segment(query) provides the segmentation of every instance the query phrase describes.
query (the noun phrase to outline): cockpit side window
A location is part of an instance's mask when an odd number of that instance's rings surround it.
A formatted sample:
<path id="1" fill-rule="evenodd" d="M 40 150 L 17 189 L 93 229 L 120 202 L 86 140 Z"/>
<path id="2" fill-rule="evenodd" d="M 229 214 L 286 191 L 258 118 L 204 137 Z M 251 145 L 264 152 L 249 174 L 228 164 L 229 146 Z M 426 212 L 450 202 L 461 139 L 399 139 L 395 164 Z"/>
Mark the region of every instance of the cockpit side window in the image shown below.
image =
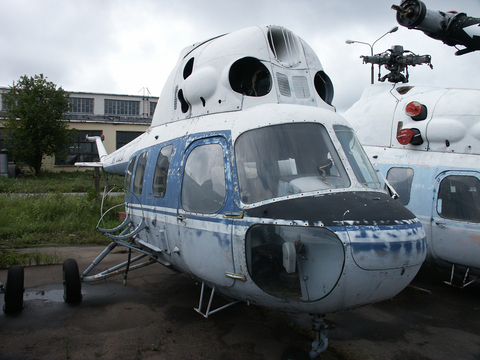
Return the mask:
<path id="1" fill-rule="evenodd" d="M 164 197 L 166 192 L 167 184 L 167 179 L 168 171 L 173 149 L 173 145 L 169 145 L 164 147 L 163 147 L 159 153 L 156 164 L 154 176 L 153 187 L 153 195 L 156 197 Z"/>
<path id="2" fill-rule="evenodd" d="M 183 209 L 187 211 L 201 213 L 211 214 L 217 212 L 222 206 L 225 200 L 226 194 L 226 188 L 225 171 L 223 153 L 223 149 L 221 145 L 216 143 L 197 146 L 192 150 L 186 161 L 182 186 L 182 192 L 181 199 Z"/>
<path id="3" fill-rule="evenodd" d="M 393 167 L 388 170 L 387 175 L 387 179 L 388 181 L 399 195 L 397 202 L 403 205 L 407 205 L 410 200 L 410 195 L 411 191 L 414 172 L 412 168 L 407 168 Z"/>
<path id="4" fill-rule="evenodd" d="M 376 189 L 381 189 L 381 184 L 376 173 L 363 149 L 353 131 L 353 130 L 348 127 L 341 125 L 334 125 L 334 129 L 338 139 L 340 142 L 350 165 L 359 183 L 365 187 Z"/>
<path id="5" fill-rule="evenodd" d="M 133 174 L 133 172 L 136 160 L 136 156 L 134 156 L 130 159 L 126 174 L 125 185 L 126 191 L 129 192 L 131 191 L 131 182 Z"/>
<path id="6" fill-rule="evenodd" d="M 235 155 L 240 191 L 240 199 L 245 205 L 265 200 L 307 192 L 349 187 L 350 182 L 335 148 L 327 131 L 323 125 L 316 123 L 292 123 L 270 126 L 248 131 L 239 136 L 235 145 Z"/>
<path id="7" fill-rule="evenodd" d="M 437 205 L 437 212 L 444 218 L 465 221 L 480 223 L 480 182 L 478 178 L 473 176 L 452 175 L 444 178 L 440 184 Z"/>
<path id="8" fill-rule="evenodd" d="M 139 156 L 137 165 L 134 178 L 133 181 L 133 193 L 136 195 L 141 195 L 143 188 L 143 183 L 146 165 L 148 157 L 148 151 L 144 152 Z"/>

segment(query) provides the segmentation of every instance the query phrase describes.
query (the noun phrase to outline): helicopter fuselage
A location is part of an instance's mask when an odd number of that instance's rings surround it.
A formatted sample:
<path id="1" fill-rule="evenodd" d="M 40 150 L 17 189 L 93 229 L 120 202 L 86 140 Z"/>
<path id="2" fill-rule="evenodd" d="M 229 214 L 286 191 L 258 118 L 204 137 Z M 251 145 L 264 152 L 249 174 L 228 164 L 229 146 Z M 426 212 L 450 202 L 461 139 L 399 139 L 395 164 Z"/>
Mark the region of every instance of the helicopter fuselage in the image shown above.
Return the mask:
<path id="1" fill-rule="evenodd" d="M 193 118 L 153 127 L 131 148 L 126 179 L 126 194 L 127 211 L 136 225 L 144 219 L 148 229 L 136 235 L 135 242 L 158 256 L 159 261 L 205 283 L 231 298 L 292 312 L 327 313 L 358 306 L 392 297 L 412 280 L 422 263 L 426 252 L 425 235 L 420 223 L 410 212 L 390 198 L 381 187 L 347 123 L 331 110 L 287 104 L 264 104 L 246 110 Z M 112 153 L 112 170 L 120 166 Z M 103 168 L 109 172 L 108 157 Z"/>

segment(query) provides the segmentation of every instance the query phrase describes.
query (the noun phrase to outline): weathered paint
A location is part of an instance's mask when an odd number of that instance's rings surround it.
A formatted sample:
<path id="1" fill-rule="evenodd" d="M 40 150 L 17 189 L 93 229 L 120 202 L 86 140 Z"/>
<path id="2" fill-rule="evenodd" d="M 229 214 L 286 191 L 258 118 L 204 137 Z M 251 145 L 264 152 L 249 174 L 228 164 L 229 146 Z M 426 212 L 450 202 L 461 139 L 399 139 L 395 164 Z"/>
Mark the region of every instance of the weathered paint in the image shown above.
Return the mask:
<path id="1" fill-rule="evenodd" d="M 479 98 L 480 90 L 474 89 L 453 89 L 418 86 L 407 87 L 397 86 L 376 85 L 366 89 L 361 99 L 348 110 L 344 115 L 354 127 L 373 165 L 385 176 L 391 168 L 410 168 L 413 172 L 410 198 L 406 207 L 416 215 L 423 225 L 427 236 L 428 253 L 427 258 L 430 263 L 449 270 L 454 265 L 470 269 L 470 274 L 480 276 L 480 243 L 476 240 L 480 235 L 479 222 L 444 218 L 439 213 L 437 207 L 440 182 L 448 176 L 470 176 L 480 179 L 480 172 L 478 168 L 480 116 Z M 424 141 L 421 145 L 402 145 L 394 139 L 396 132 L 402 128 L 418 128 Z M 416 101 L 427 106 L 427 116 L 425 120 L 415 121 L 405 113 L 405 106 L 412 101 Z"/>
<path id="2" fill-rule="evenodd" d="M 356 175 L 351 153 L 343 148 L 334 126 L 350 126 L 330 105 L 333 89 L 318 59 L 310 47 L 299 38 L 277 27 L 254 27 L 197 44 L 184 50 L 160 97 L 151 127 L 141 138 L 105 158 L 103 170 L 123 175 L 130 160 L 148 151 L 142 194 L 133 195 L 134 178 L 126 194 L 127 211 L 137 225 L 145 217 L 148 228 L 135 238 L 136 244 L 152 244 L 161 251 L 152 251 L 152 256 L 205 283 L 228 297 L 287 311 L 297 311 L 320 314 L 347 309 L 392 297 L 411 281 L 425 259 L 425 239 L 423 230 L 413 214 L 390 199 L 384 190 L 364 184 Z M 330 156 L 338 160 L 348 180 L 343 187 L 329 187 L 282 195 L 247 204 L 240 197 L 240 183 L 236 160 L 235 145 L 238 138 L 247 131 L 282 124 L 323 126 L 332 144 Z M 223 153 L 225 184 L 224 202 L 215 213 L 204 214 L 187 211 L 182 205 L 182 187 L 188 155 L 197 148 L 209 144 L 220 144 Z M 232 90 L 232 86 L 242 86 L 243 82 L 230 84 L 232 66 L 246 58 L 253 58 L 260 70 L 267 69 L 270 75 L 270 90 L 261 96 L 251 96 Z M 173 145 L 164 197 L 153 197 L 153 174 L 158 154 L 166 145 Z M 278 57 L 269 41 L 269 30 L 282 32 L 293 38 L 299 47 L 295 56 Z M 293 281 L 295 297 L 267 287 L 269 271 Z M 285 275 L 280 264 L 284 244 L 294 253 L 288 260 L 297 260 L 297 270 Z M 265 247 L 251 243 L 260 239 L 253 236 L 255 228 L 260 231 Z M 269 240 L 281 238 L 271 249 Z M 294 85 L 288 94 L 285 88 L 291 81 Z M 266 271 L 252 269 L 258 265 L 266 267 Z M 264 262 L 253 257 L 266 254 Z M 263 233 L 273 229 L 275 234 Z M 363 163 L 364 170 L 371 166 Z M 251 272 L 257 272 L 254 280 Z"/>

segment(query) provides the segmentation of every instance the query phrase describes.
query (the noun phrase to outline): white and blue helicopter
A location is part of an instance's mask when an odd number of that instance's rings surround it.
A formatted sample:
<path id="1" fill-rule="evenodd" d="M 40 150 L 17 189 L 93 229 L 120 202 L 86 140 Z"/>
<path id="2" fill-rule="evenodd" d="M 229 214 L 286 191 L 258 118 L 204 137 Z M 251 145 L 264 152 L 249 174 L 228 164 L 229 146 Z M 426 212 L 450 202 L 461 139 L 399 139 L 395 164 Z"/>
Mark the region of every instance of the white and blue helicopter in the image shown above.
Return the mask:
<path id="1" fill-rule="evenodd" d="M 317 338 L 312 345 L 311 359 L 327 348 L 327 326 L 323 319 L 325 314 L 353 308 L 391 298 L 407 286 L 417 273 L 426 256 L 426 238 L 421 223 L 411 212 L 390 197 L 383 187 L 349 124 L 332 107 L 333 86 L 315 53 L 302 39 L 287 29 L 277 26 L 255 26 L 189 46 L 184 49 L 162 92 L 150 127 L 144 134 L 108 155 L 100 137 L 89 138 L 97 143 L 100 159 L 98 163 L 80 163 L 76 165 L 101 167 L 105 173 L 125 176 L 126 221 L 114 229 L 98 228 L 113 241 L 80 276 L 75 259 L 67 259 L 64 264 L 64 300 L 72 303 L 81 301 L 81 282 L 97 281 L 129 270 L 156 263 L 186 274 L 201 283 L 199 306 L 195 309 L 205 317 L 238 302 L 260 305 L 291 313 L 314 313 L 313 323 Z M 118 244 L 141 254 L 112 268 L 91 276 L 92 270 Z M 218 293 L 228 300 L 225 306 L 212 309 L 211 300 Z M 146 262 L 133 264 L 145 257 Z"/>
<path id="2" fill-rule="evenodd" d="M 378 79 L 382 82 L 386 79 L 393 84 L 379 84 L 366 88 L 361 98 L 344 115 L 353 126 L 373 165 L 386 177 L 387 186 L 392 185 L 399 196 L 398 201 L 412 211 L 421 221 L 426 232 L 428 249 L 427 262 L 441 270 L 449 272 L 448 284 L 463 287 L 475 281 L 480 275 L 480 170 L 478 162 L 480 158 L 480 90 L 473 89 L 440 88 L 425 86 L 408 86 L 408 67 L 431 62 L 428 55 L 420 56 L 404 50 L 402 46 L 395 46 L 385 53 L 363 57 L 364 62 L 384 66 L 390 73 Z M 457 12 L 438 12 L 427 10 L 425 4 L 417 0 L 404 0 L 400 6 L 394 6 L 399 24 L 410 28 L 423 30 L 426 34 L 451 46 L 464 45 L 456 54 L 461 55 L 480 49 L 480 36 L 471 36 L 472 26 L 478 28 L 480 20 Z"/>

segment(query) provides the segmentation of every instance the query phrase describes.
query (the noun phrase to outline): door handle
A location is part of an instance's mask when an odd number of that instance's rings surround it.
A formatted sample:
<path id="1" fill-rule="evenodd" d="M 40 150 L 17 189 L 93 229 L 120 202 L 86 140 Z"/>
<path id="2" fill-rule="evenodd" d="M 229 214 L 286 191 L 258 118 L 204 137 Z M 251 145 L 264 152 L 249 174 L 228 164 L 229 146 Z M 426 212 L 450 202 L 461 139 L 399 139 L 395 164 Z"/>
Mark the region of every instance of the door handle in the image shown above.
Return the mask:
<path id="1" fill-rule="evenodd" d="M 228 218 L 243 219 L 244 215 L 243 211 L 239 212 L 227 212 L 223 214 L 223 218 Z"/>
<path id="2" fill-rule="evenodd" d="M 178 214 L 180 215 L 177 215 L 177 220 L 182 221 L 183 222 L 185 218 L 184 217 L 182 214 Z"/>
<path id="3" fill-rule="evenodd" d="M 435 221 L 435 224 L 441 228 L 445 228 L 446 227 L 446 223 L 441 221 Z"/>

